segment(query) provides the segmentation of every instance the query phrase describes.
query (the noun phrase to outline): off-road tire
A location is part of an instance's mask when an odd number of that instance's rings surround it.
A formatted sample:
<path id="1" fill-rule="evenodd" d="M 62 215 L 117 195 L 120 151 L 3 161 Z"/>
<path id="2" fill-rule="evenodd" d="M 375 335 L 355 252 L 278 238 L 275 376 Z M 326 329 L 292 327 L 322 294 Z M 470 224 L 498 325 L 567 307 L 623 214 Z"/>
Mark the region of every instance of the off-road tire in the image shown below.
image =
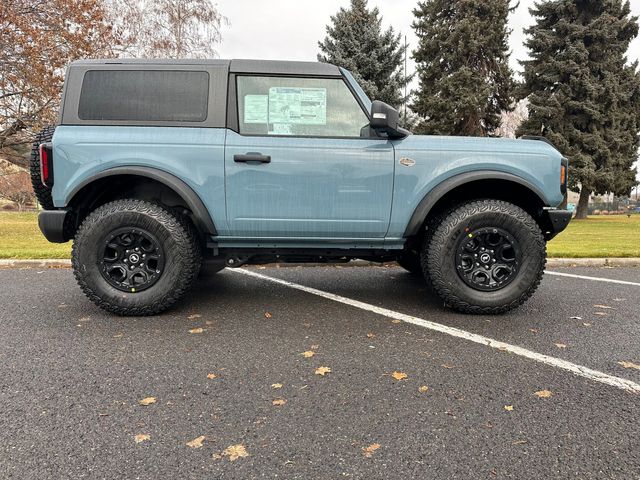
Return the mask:
<path id="1" fill-rule="evenodd" d="M 507 202 L 495 200 L 478 200 L 463 204 L 450 211 L 442 220 L 430 239 L 423 244 L 421 259 L 423 268 L 430 278 L 434 289 L 447 305 L 460 312 L 474 314 L 495 314 L 504 313 L 521 305 L 530 298 L 538 287 L 543 276 L 546 263 L 546 244 L 541 231 L 535 220 L 521 208 Z M 458 273 L 455 262 L 456 250 L 461 235 L 466 235 L 467 231 L 483 227 L 497 227 L 509 233 L 518 243 L 522 253 L 521 261 L 516 275 L 510 283 L 496 291 L 480 291 L 473 288 L 463 281 Z"/>
<path id="2" fill-rule="evenodd" d="M 411 273 L 422 276 L 423 277 L 428 288 L 432 289 L 432 283 L 429 274 L 423 269 L 421 255 L 422 245 L 430 242 L 433 235 L 442 218 L 442 214 L 432 216 L 428 219 L 424 227 L 424 234 L 422 238 L 422 242 L 418 246 L 417 252 L 415 249 L 410 249 L 406 250 L 398 257 L 397 262 L 400 266 Z"/>
<path id="3" fill-rule="evenodd" d="M 82 223 L 75 236 L 72 252 L 72 266 L 76 280 L 87 297 L 99 307 L 109 312 L 124 316 L 145 316 L 158 314 L 170 308 L 187 293 L 197 279 L 202 260 L 201 247 L 195 230 L 191 223 L 171 212 L 159 205 L 140 200 L 124 199 L 108 203 L 93 211 Z M 129 226 L 143 228 L 156 237 L 164 252 L 164 266 L 163 271 L 157 282 L 145 290 L 133 293 L 126 292 L 113 287 L 103 276 L 100 270 L 101 256 L 107 236 L 116 229 Z"/>
<path id="4" fill-rule="evenodd" d="M 55 126 L 48 126 L 38 133 L 32 147 L 29 166 L 32 186 L 37 199 L 42 208 L 46 210 L 51 210 L 55 209 L 52 198 L 51 189 L 42 184 L 40 168 L 40 157 L 39 148 L 40 144 L 51 142 L 56 128 Z"/>

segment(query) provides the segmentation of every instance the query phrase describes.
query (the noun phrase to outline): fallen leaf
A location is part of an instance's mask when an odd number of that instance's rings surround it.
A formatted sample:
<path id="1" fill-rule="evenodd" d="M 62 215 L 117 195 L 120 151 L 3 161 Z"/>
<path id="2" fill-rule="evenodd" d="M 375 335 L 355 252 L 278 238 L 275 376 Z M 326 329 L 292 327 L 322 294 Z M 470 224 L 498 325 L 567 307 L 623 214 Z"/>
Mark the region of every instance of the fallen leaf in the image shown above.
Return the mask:
<path id="1" fill-rule="evenodd" d="M 273 405 L 276 406 L 281 406 L 287 403 L 287 400 L 285 399 L 274 399 L 272 402 Z"/>
<path id="2" fill-rule="evenodd" d="M 217 375 L 213 373 L 209 373 L 208 375 L 207 373 L 207 378 L 210 379 L 214 379 L 218 377 Z"/>
<path id="3" fill-rule="evenodd" d="M 140 443 L 148 440 L 151 438 L 150 435 L 146 434 L 138 434 L 134 436 L 134 439 L 135 443 Z"/>
<path id="4" fill-rule="evenodd" d="M 279 383 L 275 383 L 270 386 L 274 389 L 281 389 L 283 386 L 283 384 Z"/>
<path id="5" fill-rule="evenodd" d="M 583 323 L 582 325 L 586 327 L 590 327 L 593 325 L 590 323 Z"/>
<path id="6" fill-rule="evenodd" d="M 272 314 L 268 312 L 265 312 L 264 314 L 265 318 L 272 318 Z"/>
<path id="7" fill-rule="evenodd" d="M 602 316 L 606 316 L 609 315 L 605 312 L 594 312 L 594 315 Z"/>
<path id="8" fill-rule="evenodd" d="M 566 344 L 562 343 L 555 343 L 555 346 L 560 349 L 564 349 L 568 346 Z"/>
<path id="9" fill-rule="evenodd" d="M 201 315 L 199 314 L 191 314 L 193 315 L 189 315 L 188 318 L 189 320 L 193 320 L 196 319 L 201 318 Z"/>
<path id="10" fill-rule="evenodd" d="M 607 309 L 613 309 L 613 307 L 605 305 L 601 305 L 598 304 L 594 305 L 594 308 Z"/>
<path id="11" fill-rule="evenodd" d="M 331 373 L 331 368 L 323 366 L 321 366 L 315 370 L 315 374 L 317 375 L 324 376 L 326 375 L 324 374 Z"/>
<path id="12" fill-rule="evenodd" d="M 616 362 L 620 365 L 625 368 L 631 369 L 635 369 L 640 370 L 640 365 L 627 361 L 619 361 L 621 362 Z"/>
<path id="13" fill-rule="evenodd" d="M 187 446 L 195 449 L 202 448 L 203 444 L 203 440 L 204 441 L 206 437 L 204 436 L 199 436 L 193 440 L 186 443 Z"/>
<path id="14" fill-rule="evenodd" d="M 519 440 L 512 443 L 514 445 L 523 445 L 528 443 L 528 441 L 526 440 Z"/>
<path id="15" fill-rule="evenodd" d="M 362 449 L 363 451 L 363 455 L 368 458 L 371 458 L 375 451 L 379 449 L 382 446 L 378 443 L 374 443 L 367 447 L 363 447 Z"/>
<path id="16" fill-rule="evenodd" d="M 442 364 L 441 366 L 444 368 L 449 369 L 453 369 L 454 367 L 454 366 L 447 364 Z"/>
<path id="17" fill-rule="evenodd" d="M 505 405 L 504 408 L 507 411 L 513 411 L 514 409 L 513 405 Z"/>
<path id="18" fill-rule="evenodd" d="M 401 320 L 397 319 L 394 319 L 390 322 L 396 324 L 397 324 L 401 323 Z"/>
<path id="19" fill-rule="evenodd" d="M 247 457 L 248 455 L 245 447 L 241 443 L 236 445 L 232 445 L 226 448 L 222 453 L 223 456 L 227 456 L 232 462 L 240 458 Z"/>
<path id="20" fill-rule="evenodd" d="M 548 398 L 552 396 L 553 394 L 551 391 L 547 390 L 543 390 L 535 392 L 535 395 L 539 397 L 540 398 Z"/>
<path id="21" fill-rule="evenodd" d="M 123 335 L 123 333 L 118 333 L 112 336 L 115 338 L 121 338 Z"/>
<path id="22" fill-rule="evenodd" d="M 140 405 L 145 406 L 147 406 L 156 403 L 156 398 L 154 397 L 146 397 L 138 402 Z"/>
<path id="23" fill-rule="evenodd" d="M 190 329 L 189 332 L 191 334 L 202 334 L 204 331 L 204 329 L 200 327 L 198 328 Z"/>
<path id="24" fill-rule="evenodd" d="M 540 332 L 536 329 L 529 329 L 529 331 L 536 334 Z"/>
<path id="25" fill-rule="evenodd" d="M 366 334 L 367 338 L 374 338 L 376 335 L 373 333 L 368 333 Z"/>
<path id="26" fill-rule="evenodd" d="M 418 391 L 421 393 L 426 393 L 429 389 L 429 387 L 425 385 L 418 387 Z"/>
<path id="27" fill-rule="evenodd" d="M 582 320 L 582 317 L 578 316 L 571 316 L 570 319 L 577 320 Z"/>
<path id="28" fill-rule="evenodd" d="M 394 371 L 391 376 L 395 379 L 399 381 L 407 378 L 408 377 L 405 373 L 397 371 Z"/>
<path id="29" fill-rule="evenodd" d="M 315 352 L 310 350 L 302 353 L 300 354 L 306 358 L 309 358 L 314 356 L 315 354 Z"/>

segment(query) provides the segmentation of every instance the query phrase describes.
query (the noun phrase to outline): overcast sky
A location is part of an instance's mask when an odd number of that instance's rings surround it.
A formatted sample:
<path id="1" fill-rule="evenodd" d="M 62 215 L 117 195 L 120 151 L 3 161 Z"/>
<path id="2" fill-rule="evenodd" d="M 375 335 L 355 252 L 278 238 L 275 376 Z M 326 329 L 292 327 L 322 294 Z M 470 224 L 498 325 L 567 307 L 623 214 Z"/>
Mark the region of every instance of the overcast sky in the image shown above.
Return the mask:
<path id="1" fill-rule="evenodd" d="M 330 16 L 336 13 L 340 7 L 348 7 L 350 0 L 217 0 L 221 13 L 229 19 L 231 25 L 223 29 L 223 40 L 218 49 L 221 58 L 247 58 L 315 61 L 318 50 L 317 42 L 326 36 L 325 26 L 330 22 Z M 407 37 L 411 49 L 415 48 L 416 40 L 411 25 L 413 18 L 412 11 L 418 0 L 369 0 L 369 5 L 378 7 L 383 18 L 383 24 L 385 28 L 390 25 Z M 512 31 L 510 38 L 512 68 L 520 70 L 518 60 L 526 58 L 526 50 L 523 45 L 524 37 L 523 29 L 533 23 L 534 19 L 527 10 L 534 4 L 534 0 L 520 0 L 519 8 L 510 16 L 509 25 Z M 640 37 L 633 42 L 629 52 L 629 59 L 640 59 Z M 640 15 L 640 0 L 632 0 L 631 5 L 635 15 Z M 408 69 L 412 70 L 412 60 Z"/>

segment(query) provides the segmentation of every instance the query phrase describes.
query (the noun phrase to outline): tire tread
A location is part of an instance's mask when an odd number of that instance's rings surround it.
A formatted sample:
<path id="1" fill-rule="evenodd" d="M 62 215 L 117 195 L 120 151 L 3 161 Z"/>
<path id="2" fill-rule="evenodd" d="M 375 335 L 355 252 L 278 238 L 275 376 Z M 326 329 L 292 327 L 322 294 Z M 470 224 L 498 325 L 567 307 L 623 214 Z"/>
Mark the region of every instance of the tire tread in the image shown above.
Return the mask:
<path id="1" fill-rule="evenodd" d="M 480 315 L 485 314 L 498 314 L 505 313 L 522 305 L 532 296 L 539 286 L 543 277 L 546 264 L 546 244 L 540 228 L 533 218 L 520 207 L 501 200 L 476 200 L 459 205 L 448 213 L 436 229 L 429 241 L 422 249 L 421 259 L 424 271 L 428 273 L 433 288 L 446 304 L 455 310 L 463 313 Z M 460 299 L 455 293 L 451 286 L 442 280 L 443 276 L 441 270 L 446 261 L 442 256 L 440 249 L 434 247 L 439 244 L 443 244 L 452 234 L 456 226 L 467 217 L 474 214 L 488 212 L 502 213 L 516 218 L 522 226 L 528 230 L 536 245 L 543 252 L 534 281 L 515 299 L 508 303 L 500 306 L 484 306 L 474 305 Z"/>
<path id="2" fill-rule="evenodd" d="M 199 242 L 194 228 L 190 222 L 178 217 L 159 205 L 136 199 L 125 199 L 111 202 L 99 207 L 86 217 L 78 229 L 72 248 L 72 265 L 75 278 L 80 287 L 87 297 L 100 308 L 115 314 L 125 316 L 148 316 L 158 314 L 170 308 L 188 292 L 197 279 L 201 263 L 201 252 Z M 79 249 L 84 248 L 83 242 L 88 231 L 107 217 L 123 211 L 133 211 L 152 217 L 163 225 L 169 232 L 176 242 L 177 248 L 165 254 L 171 254 L 175 262 L 183 265 L 187 273 L 177 278 L 176 284 L 169 295 L 164 296 L 160 301 L 150 305 L 127 306 L 117 305 L 104 299 L 95 292 L 87 282 L 85 277 L 81 272 L 79 260 Z"/>

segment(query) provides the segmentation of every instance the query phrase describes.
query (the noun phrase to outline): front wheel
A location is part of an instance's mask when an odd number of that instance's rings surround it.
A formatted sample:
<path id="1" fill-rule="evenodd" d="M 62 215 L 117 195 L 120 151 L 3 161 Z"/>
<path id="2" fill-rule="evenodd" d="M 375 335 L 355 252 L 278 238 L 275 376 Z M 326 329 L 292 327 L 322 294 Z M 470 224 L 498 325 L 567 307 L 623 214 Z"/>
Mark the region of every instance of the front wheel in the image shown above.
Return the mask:
<path id="1" fill-rule="evenodd" d="M 467 203 L 455 208 L 440 223 L 429 242 L 425 242 L 421 256 L 422 266 L 440 297 L 452 308 L 463 313 L 484 314 L 504 313 L 521 305 L 535 292 L 542 278 L 546 262 L 546 245 L 541 231 L 534 219 L 521 208 L 507 202 L 495 200 L 481 200 Z"/>
<path id="2" fill-rule="evenodd" d="M 114 201 L 98 208 L 84 220 L 75 237 L 72 253 L 72 263 L 74 274 L 84 293 L 99 307 L 116 314 L 141 316 L 158 314 L 174 305 L 190 288 L 197 278 L 201 262 L 200 244 L 191 223 L 186 219 L 178 217 L 161 206 L 143 201 L 130 199 Z"/>

